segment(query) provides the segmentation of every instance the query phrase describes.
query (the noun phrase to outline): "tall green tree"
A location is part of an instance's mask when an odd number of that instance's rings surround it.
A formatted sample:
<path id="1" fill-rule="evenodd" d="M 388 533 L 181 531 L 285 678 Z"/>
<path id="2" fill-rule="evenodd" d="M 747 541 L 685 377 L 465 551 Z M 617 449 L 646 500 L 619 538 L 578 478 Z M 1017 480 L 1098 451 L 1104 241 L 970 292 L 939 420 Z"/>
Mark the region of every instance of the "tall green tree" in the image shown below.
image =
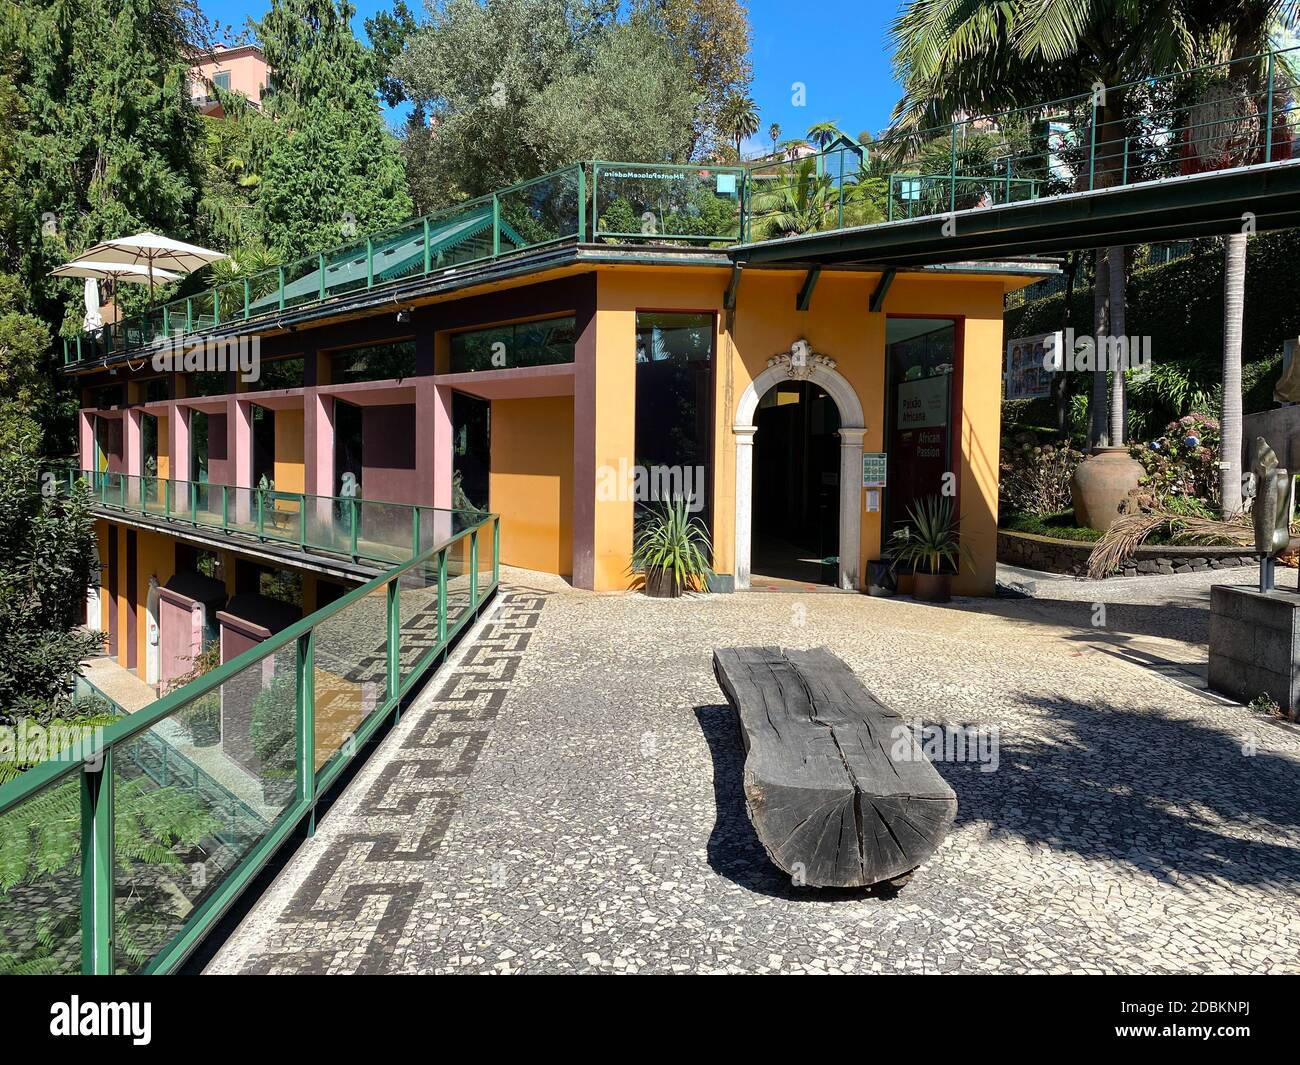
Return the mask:
<path id="1" fill-rule="evenodd" d="M 254 142 L 254 170 L 261 176 L 258 203 L 267 245 L 277 257 L 291 258 L 337 245 L 350 234 L 380 229 L 408 218 L 413 212 L 397 144 L 379 109 L 374 58 L 353 34 L 349 23 L 355 8 L 345 0 L 275 0 L 265 17 L 252 25 L 274 74 L 273 91 L 266 97 L 261 134 Z"/>
<path id="2" fill-rule="evenodd" d="M 428 5 L 428 18 L 411 37 L 392 70 L 407 97 L 432 122 L 432 135 L 423 132 L 417 142 L 444 203 L 489 192 L 544 172 L 538 145 L 526 136 L 539 100 L 549 86 L 589 62 L 602 32 L 616 20 L 617 0 L 435 0 Z"/>
<path id="3" fill-rule="evenodd" d="M 620 24 L 600 34 L 589 59 L 574 57 L 572 68 L 547 86 L 538 96 L 525 118 L 524 134 L 535 147 L 540 168 L 549 171 L 580 159 L 619 159 L 652 161 L 685 161 L 690 150 L 693 120 L 698 98 L 691 79 L 677 63 L 667 43 L 643 24 Z"/>
<path id="4" fill-rule="evenodd" d="M 681 68 L 694 83 L 697 96 L 693 139 L 688 151 L 692 157 L 709 155 L 721 144 L 732 139 L 731 133 L 723 128 L 722 115 L 731 97 L 749 95 L 753 72 L 749 51 L 752 32 L 747 12 L 741 0 L 633 0 L 632 21 L 643 21 L 669 44 Z"/>
<path id="5" fill-rule="evenodd" d="M 740 156 L 743 141 L 757 132 L 760 125 L 758 109 L 753 99 L 746 94 L 736 93 L 727 99 L 722 108 L 718 121 L 720 131 L 728 137 L 734 145 L 737 156 Z"/>

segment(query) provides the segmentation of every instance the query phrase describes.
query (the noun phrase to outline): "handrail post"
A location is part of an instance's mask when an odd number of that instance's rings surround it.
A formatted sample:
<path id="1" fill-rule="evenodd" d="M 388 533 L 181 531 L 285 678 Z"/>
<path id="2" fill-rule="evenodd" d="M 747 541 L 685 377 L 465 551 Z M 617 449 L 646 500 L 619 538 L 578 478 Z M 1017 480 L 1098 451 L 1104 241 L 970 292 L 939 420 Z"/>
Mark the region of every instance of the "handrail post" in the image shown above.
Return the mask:
<path id="1" fill-rule="evenodd" d="M 1127 185 L 1129 161 L 1128 157 L 1129 153 L 1130 136 L 1125 136 L 1123 140 L 1123 155 L 1122 166 L 1121 185 Z"/>
<path id="2" fill-rule="evenodd" d="M 492 581 L 494 588 L 499 582 L 500 540 L 500 518 L 498 515 L 493 522 L 493 530 Z"/>
<path id="3" fill-rule="evenodd" d="M 193 526 L 197 526 L 197 512 L 198 486 L 198 482 L 190 482 L 190 500 L 191 522 Z"/>
<path id="4" fill-rule="evenodd" d="M 585 185 L 586 173 L 584 164 L 580 163 L 577 166 L 577 185 L 578 191 L 577 198 L 578 212 L 577 239 L 580 243 L 586 241 L 586 192 Z"/>
<path id="5" fill-rule="evenodd" d="M 285 270 L 281 264 L 278 268 L 278 307 L 282 312 L 285 308 Z"/>
<path id="6" fill-rule="evenodd" d="M 951 126 L 950 159 L 950 213 L 954 213 L 956 209 L 956 181 L 957 159 L 957 123 L 953 122 Z"/>
<path id="7" fill-rule="evenodd" d="M 81 926 L 81 972 L 86 975 L 112 975 L 114 970 L 113 951 L 114 892 L 113 888 L 114 858 L 113 750 L 109 747 L 101 752 L 93 765 L 88 761 L 80 775 L 81 888 L 80 902 Z"/>
<path id="8" fill-rule="evenodd" d="M 1275 50 L 1270 48 L 1268 56 L 1266 83 L 1267 100 L 1266 105 L 1266 125 L 1265 152 L 1263 162 L 1271 162 L 1273 139 L 1275 59 Z"/>
<path id="9" fill-rule="evenodd" d="M 492 254 L 494 258 L 500 256 L 501 244 L 500 201 L 497 193 L 493 191 L 492 198 Z"/>
<path id="10" fill-rule="evenodd" d="M 165 517 L 169 520 L 171 519 L 173 506 L 172 493 L 172 481 L 170 475 L 164 483 L 164 503 Z"/>
<path id="11" fill-rule="evenodd" d="M 367 285 L 367 288 L 373 288 L 374 282 L 373 237 L 368 236 L 366 240 Z"/>
<path id="12" fill-rule="evenodd" d="M 359 560 L 358 541 L 359 532 L 358 527 L 358 502 L 355 496 L 350 498 L 350 538 L 351 556 L 354 563 Z"/>
<path id="13" fill-rule="evenodd" d="M 229 522 L 228 518 L 229 512 L 229 500 L 228 485 L 222 484 L 222 524 L 223 532 L 229 532 Z"/>
<path id="14" fill-rule="evenodd" d="M 264 489 L 259 488 L 255 489 L 257 500 L 257 533 L 259 540 L 265 541 Z"/>
<path id="15" fill-rule="evenodd" d="M 386 660 L 387 688 L 387 699 L 397 701 L 400 685 L 400 602 L 399 577 L 394 577 L 386 586 L 387 649 Z M 399 707 L 394 705 L 395 720 L 400 717 Z"/>
<path id="16" fill-rule="evenodd" d="M 430 221 L 427 215 L 422 218 L 423 226 L 423 271 L 426 275 L 431 271 L 432 263 Z"/>
<path id="17" fill-rule="evenodd" d="M 412 508 L 412 558 L 416 557 L 420 554 L 421 531 L 421 516 L 420 507 L 417 505 Z"/>
<path id="18" fill-rule="evenodd" d="M 318 254 L 318 275 L 319 279 L 318 290 L 318 298 L 322 303 L 326 297 L 325 260 L 324 251 Z"/>
<path id="19" fill-rule="evenodd" d="M 599 206 L 598 199 L 599 177 L 600 162 L 593 162 L 593 169 L 591 195 L 592 205 L 591 215 L 592 235 L 592 242 L 596 243 L 599 237 Z"/>
<path id="20" fill-rule="evenodd" d="M 307 505 L 305 493 L 299 493 L 299 544 L 301 548 L 305 550 L 307 545 L 307 538 L 306 534 L 307 526 Z"/>
<path id="21" fill-rule="evenodd" d="M 477 609 L 478 603 L 478 529 L 476 528 L 470 531 L 470 588 L 469 605 L 471 610 Z"/>
<path id="22" fill-rule="evenodd" d="M 192 334 L 194 330 L 193 303 L 192 297 L 186 297 L 186 335 Z"/>
<path id="23" fill-rule="evenodd" d="M 309 836 L 314 834 L 315 824 L 314 694 L 314 628 L 297 638 L 297 667 L 295 681 L 296 740 L 295 746 L 298 798 L 312 805 L 312 812 L 308 820 L 307 831 Z"/>
<path id="24" fill-rule="evenodd" d="M 445 547 L 438 552 L 438 565 L 436 610 L 437 622 L 437 638 L 440 646 L 446 641 L 447 631 L 447 602 L 446 591 L 447 569 L 447 550 Z"/>
<path id="25" fill-rule="evenodd" d="M 251 280 L 246 276 L 243 281 L 244 302 L 243 317 L 247 321 L 250 316 L 251 292 Z"/>
<path id="26" fill-rule="evenodd" d="M 1089 191 L 1093 190 L 1095 186 L 1096 154 L 1098 110 L 1095 94 L 1092 101 L 1092 120 L 1090 124 L 1089 171 Z"/>
<path id="27" fill-rule="evenodd" d="M 220 312 L 220 308 L 219 287 L 213 287 L 212 292 L 212 298 L 214 326 L 220 325 L 221 321 Z"/>

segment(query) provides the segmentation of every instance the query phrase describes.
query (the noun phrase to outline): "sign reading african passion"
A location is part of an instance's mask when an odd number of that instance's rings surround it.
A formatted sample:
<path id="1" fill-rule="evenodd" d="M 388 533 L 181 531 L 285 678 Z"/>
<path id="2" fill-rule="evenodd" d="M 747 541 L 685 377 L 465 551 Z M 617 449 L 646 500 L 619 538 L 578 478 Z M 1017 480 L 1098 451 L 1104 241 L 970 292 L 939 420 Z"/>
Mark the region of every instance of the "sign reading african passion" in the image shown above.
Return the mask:
<path id="1" fill-rule="evenodd" d="M 1062 339 L 1061 333 L 1054 333 L 1012 339 L 1007 342 L 1005 378 L 1006 386 L 1005 399 L 1010 400 L 1050 397 L 1051 392 L 1051 371 L 1046 368 L 1061 348 Z"/>

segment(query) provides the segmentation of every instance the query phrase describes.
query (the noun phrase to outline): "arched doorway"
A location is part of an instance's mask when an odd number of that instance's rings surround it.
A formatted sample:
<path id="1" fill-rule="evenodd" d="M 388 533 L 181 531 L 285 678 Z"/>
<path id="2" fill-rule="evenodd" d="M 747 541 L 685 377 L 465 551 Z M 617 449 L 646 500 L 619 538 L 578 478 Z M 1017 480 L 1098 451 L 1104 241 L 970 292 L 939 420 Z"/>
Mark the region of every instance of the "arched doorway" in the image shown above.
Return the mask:
<path id="1" fill-rule="evenodd" d="M 764 419 L 759 418 L 759 404 L 772 389 L 791 382 L 809 384 L 833 401 L 839 424 L 835 434 L 838 444 L 836 546 L 838 550 L 837 585 L 843 589 L 857 589 L 861 530 L 861 481 L 862 443 L 865 430 L 861 404 L 850 383 L 836 370 L 834 360 L 812 352 L 805 340 L 794 343 L 789 353 L 778 354 L 744 391 L 738 404 L 733 430 L 736 444 L 736 516 L 735 572 L 737 588 L 749 588 L 752 564 L 755 476 L 754 471 L 754 439 Z"/>
<path id="2" fill-rule="evenodd" d="M 775 385 L 760 399 L 755 416 L 753 468 L 751 569 L 754 575 L 809 584 L 838 584 L 839 441 L 840 418 L 833 398 L 818 385 L 808 381 L 790 380 Z"/>

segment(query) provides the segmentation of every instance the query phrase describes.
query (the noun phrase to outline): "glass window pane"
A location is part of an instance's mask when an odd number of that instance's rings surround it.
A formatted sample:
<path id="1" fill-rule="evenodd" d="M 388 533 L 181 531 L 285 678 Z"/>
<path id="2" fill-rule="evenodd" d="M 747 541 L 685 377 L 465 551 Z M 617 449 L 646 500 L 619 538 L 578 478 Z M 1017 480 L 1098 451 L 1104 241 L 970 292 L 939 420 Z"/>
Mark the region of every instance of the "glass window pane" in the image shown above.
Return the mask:
<path id="1" fill-rule="evenodd" d="M 4 876 L 0 881 L 0 975 L 77 974 L 80 970 L 80 773 L 73 772 L 0 815 L 0 854 L 4 859 Z"/>
<path id="2" fill-rule="evenodd" d="M 116 966 L 120 972 L 138 972 L 181 931 L 195 910 L 215 891 L 293 803 L 296 789 L 296 645 L 291 645 L 245 668 L 217 689 L 195 700 L 114 751 Z"/>
<path id="3" fill-rule="evenodd" d="M 351 741 L 360 726 L 371 713 L 382 707 L 386 696 L 387 598 L 385 585 L 380 587 L 337 612 L 316 626 L 314 641 L 315 766 L 318 771 Z"/>

